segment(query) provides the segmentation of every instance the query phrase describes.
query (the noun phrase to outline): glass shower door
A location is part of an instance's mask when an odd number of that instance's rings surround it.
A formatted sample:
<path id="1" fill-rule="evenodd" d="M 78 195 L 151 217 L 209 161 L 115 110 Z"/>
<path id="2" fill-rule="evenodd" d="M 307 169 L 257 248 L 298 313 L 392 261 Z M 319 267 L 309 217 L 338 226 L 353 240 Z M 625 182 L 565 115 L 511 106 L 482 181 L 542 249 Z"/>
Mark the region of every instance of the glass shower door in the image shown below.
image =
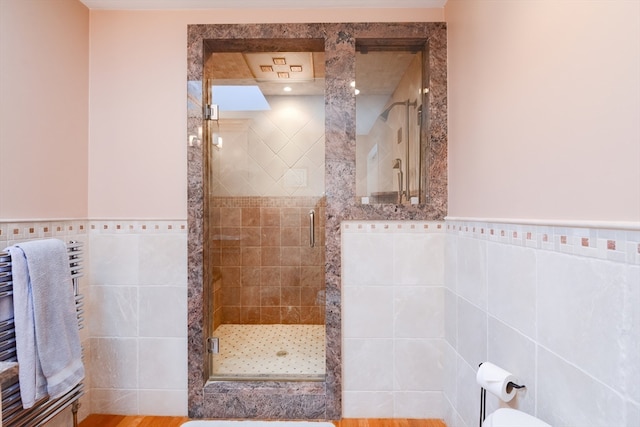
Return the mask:
<path id="1" fill-rule="evenodd" d="M 324 88 L 322 75 L 300 82 L 256 79 L 257 69 L 271 67 L 277 79 L 278 63 L 291 74 L 293 67 L 313 67 L 313 61 L 325 61 L 321 52 L 261 52 L 254 58 L 251 54 L 232 52 L 212 52 L 207 61 L 207 93 L 212 119 L 207 121 L 206 131 L 209 135 L 208 198 L 210 290 L 210 378 L 215 379 L 288 379 L 323 380 L 325 367 L 324 224 Z M 257 64 L 250 78 L 233 78 L 226 73 L 229 63 L 235 64 L 234 71 Z"/>

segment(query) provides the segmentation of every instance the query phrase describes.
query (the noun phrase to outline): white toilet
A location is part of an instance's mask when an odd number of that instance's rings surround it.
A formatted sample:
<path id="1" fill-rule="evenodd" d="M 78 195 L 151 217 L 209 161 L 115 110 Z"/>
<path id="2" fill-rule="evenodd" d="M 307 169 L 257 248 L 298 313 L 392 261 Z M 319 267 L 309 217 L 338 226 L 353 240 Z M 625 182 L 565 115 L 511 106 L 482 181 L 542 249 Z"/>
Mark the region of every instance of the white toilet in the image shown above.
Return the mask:
<path id="1" fill-rule="evenodd" d="M 486 417 L 483 423 L 483 427 L 551 427 L 550 425 L 539 419 L 521 411 L 509 408 L 501 408 Z"/>

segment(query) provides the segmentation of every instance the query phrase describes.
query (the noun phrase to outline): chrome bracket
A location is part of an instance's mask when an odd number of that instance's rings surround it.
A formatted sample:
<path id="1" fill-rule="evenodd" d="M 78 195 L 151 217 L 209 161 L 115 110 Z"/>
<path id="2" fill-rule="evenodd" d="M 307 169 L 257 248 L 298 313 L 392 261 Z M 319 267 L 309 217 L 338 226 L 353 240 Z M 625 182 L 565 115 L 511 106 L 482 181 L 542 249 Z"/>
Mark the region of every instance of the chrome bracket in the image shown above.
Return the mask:
<path id="1" fill-rule="evenodd" d="M 217 354 L 219 353 L 219 338 L 217 337 L 211 337 L 207 338 L 207 351 L 208 353 Z"/>
<path id="2" fill-rule="evenodd" d="M 217 121 L 219 117 L 219 106 L 216 104 L 207 104 L 204 106 L 203 117 L 204 115 L 204 120 L 212 120 Z"/>

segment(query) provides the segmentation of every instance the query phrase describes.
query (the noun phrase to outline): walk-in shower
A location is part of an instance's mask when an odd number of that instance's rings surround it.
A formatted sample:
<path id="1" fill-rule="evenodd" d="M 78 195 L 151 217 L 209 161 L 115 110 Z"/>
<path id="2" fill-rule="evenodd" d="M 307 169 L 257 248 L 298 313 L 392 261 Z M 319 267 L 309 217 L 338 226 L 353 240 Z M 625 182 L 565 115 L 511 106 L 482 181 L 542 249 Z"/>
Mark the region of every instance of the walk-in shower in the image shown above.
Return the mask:
<path id="1" fill-rule="evenodd" d="M 209 319 L 208 324 L 209 376 L 211 380 L 290 380 L 323 381 L 325 372 L 324 185 L 324 55 L 321 43 L 307 42 L 305 51 L 291 43 L 223 42 L 209 43 L 204 69 L 205 135 L 209 148 L 207 174 L 208 181 L 207 212 L 209 243 L 204 257 L 209 266 Z"/>
<path id="2" fill-rule="evenodd" d="M 446 24 L 438 23 L 197 24 L 188 26 L 187 83 L 188 269 L 188 405 L 190 418 L 285 419 L 331 420 L 341 418 L 343 402 L 350 396 L 343 396 L 343 369 L 349 369 L 342 350 L 343 305 L 341 275 L 341 223 L 346 220 L 442 219 L 446 212 Z M 325 370 L 322 381 L 260 378 L 240 381 L 232 377 L 212 378 L 210 362 L 215 344 L 213 329 L 215 309 L 242 316 L 237 292 L 215 293 L 226 283 L 243 293 L 242 279 L 253 279 L 254 291 L 261 288 L 261 279 L 279 271 L 282 283 L 287 265 L 253 265 L 254 269 L 245 271 L 238 264 L 244 260 L 263 263 L 277 262 L 274 256 L 290 250 L 291 245 L 276 251 L 241 244 L 276 236 L 261 227 L 264 218 L 266 228 L 274 206 L 260 205 L 257 196 L 237 196 L 235 191 L 270 183 L 262 172 L 272 174 L 279 164 L 275 157 L 266 156 L 274 163 L 263 163 L 260 170 L 246 165 L 258 160 L 233 156 L 232 167 L 216 155 L 231 156 L 236 147 L 245 145 L 265 154 L 252 131 L 241 137 L 234 130 L 245 129 L 246 120 L 235 121 L 223 110 L 219 110 L 219 121 L 204 120 L 203 105 L 209 103 L 210 86 L 203 84 L 209 70 L 211 52 L 231 57 L 218 63 L 234 69 L 233 53 L 252 52 L 301 52 L 324 53 L 327 59 L 313 62 L 325 70 L 324 104 L 319 116 L 325 122 L 318 127 L 323 131 L 326 196 L 308 195 L 320 202 L 307 206 L 297 206 L 300 242 L 300 259 L 312 260 L 315 255 L 306 244 L 310 209 L 316 208 L 316 248 L 322 247 L 324 286 L 305 295 L 325 302 L 322 306 L 301 313 L 324 312 L 325 350 Z M 359 159 L 358 144 L 354 139 L 363 123 L 357 111 L 362 105 L 352 85 L 359 69 L 356 53 L 361 42 L 386 45 L 414 40 L 419 37 L 428 66 L 423 75 L 423 89 L 429 93 L 420 97 L 409 93 L 389 99 L 388 93 L 367 116 L 374 121 L 390 102 L 418 99 L 425 111 L 421 128 L 430 138 L 419 158 L 425 158 L 430 170 L 427 203 L 416 205 L 395 203 L 363 205 L 357 192 Z M 268 121 L 256 121 L 255 128 L 272 136 L 288 133 L 303 115 L 294 120 L 285 120 L 278 126 L 270 126 Z M 285 111 L 271 102 L 280 98 L 263 90 L 272 110 L 252 113 L 261 116 L 295 117 L 296 106 Z M 401 139 L 394 124 L 402 109 L 397 107 L 390 112 L 386 127 L 388 140 L 396 144 Z M 394 159 L 405 158 L 399 152 L 379 162 L 380 168 L 386 170 L 396 191 L 397 170 L 392 169 Z M 281 180 L 302 187 L 305 177 L 301 171 L 291 171 Z M 385 74 L 372 71 L 359 76 L 358 86 L 368 79 L 389 80 Z M 203 142 L 207 129 L 220 132 L 217 146 Z M 313 140 L 313 133 L 299 132 L 295 138 L 303 144 Z M 307 186 L 313 182 L 312 158 L 308 158 Z M 279 138 L 268 138 L 271 151 L 279 149 Z M 235 230 L 244 226 L 246 220 L 255 230 Z M 214 181 L 213 170 L 219 170 L 221 181 Z M 279 267 L 265 273 L 256 267 Z M 313 268 L 305 269 L 304 276 L 313 277 Z M 222 299 L 231 299 L 234 304 L 224 305 Z M 304 154 L 321 150 L 308 147 Z M 376 158 L 376 150 L 370 150 L 372 161 Z M 242 212 L 248 208 L 259 208 L 253 212 Z M 220 195 L 212 196 L 215 186 Z M 220 352 L 226 345 L 219 341 Z M 379 155 L 387 155 L 382 146 Z"/>

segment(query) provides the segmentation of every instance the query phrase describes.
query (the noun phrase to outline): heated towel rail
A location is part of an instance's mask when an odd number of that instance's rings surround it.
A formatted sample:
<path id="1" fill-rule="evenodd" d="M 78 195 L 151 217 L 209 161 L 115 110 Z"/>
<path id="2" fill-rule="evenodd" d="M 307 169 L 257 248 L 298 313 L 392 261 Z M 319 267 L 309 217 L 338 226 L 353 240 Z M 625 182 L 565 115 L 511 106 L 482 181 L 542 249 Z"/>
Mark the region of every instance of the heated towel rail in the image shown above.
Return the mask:
<path id="1" fill-rule="evenodd" d="M 84 384 L 80 383 L 65 395 L 53 400 L 46 397 L 36 402 L 34 406 L 23 410 L 18 379 L 16 378 L 2 387 L 2 427 L 29 427 L 42 426 L 62 411 L 71 405 L 74 427 L 78 425 L 77 416 L 79 404 L 78 400 L 84 393 Z M 17 362 L 16 351 L 15 330 L 12 307 L 13 286 L 11 272 L 11 258 L 9 253 L 0 251 L 0 362 Z M 79 329 L 84 328 L 84 304 L 83 297 L 79 292 L 79 278 L 83 276 L 83 242 L 72 241 L 67 244 L 68 254 Z"/>

